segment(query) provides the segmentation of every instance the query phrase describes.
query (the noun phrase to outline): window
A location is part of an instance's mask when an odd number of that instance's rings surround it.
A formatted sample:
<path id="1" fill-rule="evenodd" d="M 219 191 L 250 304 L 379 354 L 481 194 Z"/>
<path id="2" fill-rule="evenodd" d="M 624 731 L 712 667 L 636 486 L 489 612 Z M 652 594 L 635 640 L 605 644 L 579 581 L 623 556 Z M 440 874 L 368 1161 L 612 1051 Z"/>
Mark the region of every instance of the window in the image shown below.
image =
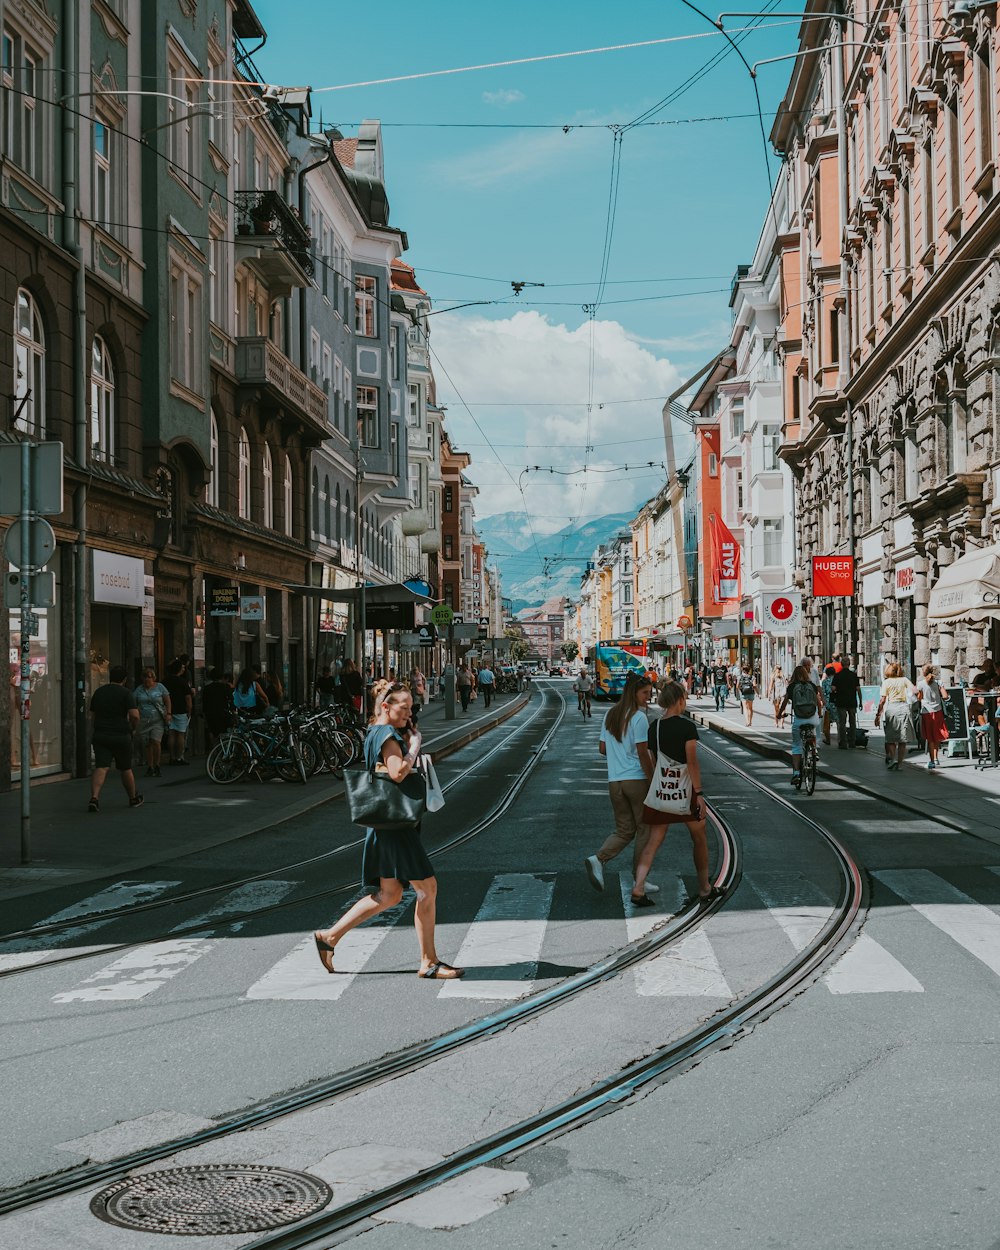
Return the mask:
<path id="1" fill-rule="evenodd" d="M 453 559 L 454 549 L 454 545 L 453 536 L 450 534 L 444 534 L 444 557 L 449 560 Z"/>
<path id="2" fill-rule="evenodd" d="M 396 422 L 391 422 L 390 427 L 390 471 L 398 480 L 399 474 L 399 447 L 398 436 L 399 428 Z"/>
<path id="3" fill-rule="evenodd" d="M 332 369 L 332 353 L 328 344 L 324 343 L 322 349 L 321 384 L 324 391 L 329 394 L 331 389 Z"/>
<path id="4" fill-rule="evenodd" d="M 419 427 L 421 423 L 420 414 L 420 387 L 416 384 L 408 384 L 408 422 L 411 427 Z"/>
<path id="5" fill-rule="evenodd" d="M 731 423 L 732 437 L 734 440 L 740 438 L 744 431 L 745 407 L 745 401 L 743 397 L 737 397 L 732 400 L 731 407 Z"/>
<path id="6" fill-rule="evenodd" d="M 840 355 L 839 332 L 840 325 L 838 313 L 836 309 L 831 307 L 828 314 L 829 320 L 829 351 L 830 363 L 835 365 L 839 364 Z"/>
<path id="7" fill-rule="evenodd" d="M 881 474 L 878 465 L 873 463 L 868 466 L 866 472 L 869 501 L 869 520 L 872 527 L 880 522 L 882 513 L 882 493 Z"/>
<path id="8" fill-rule="evenodd" d="M 324 535 L 328 541 L 332 538 L 333 531 L 332 518 L 332 500 L 329 475 L 324 477 L 323 501 L 324 511 Z"/>
<path id="9" fill-rule="evenodd" d="M 443 508 L 444 512 L 449 513 L 453 512 L 453 487 L 450 485 L 445 485 L 444 490 L 444 501 Z"/>
<path id="10" fill-rule="evenodd" d="M 210 55 L 208 67 L 208 76 L 205 83 L 206 92 L 207 120 L 207 134 L 209 140 L 219 152 L 225 155 L 225 147 L 228 128 L 222 115 L 222 102 L 227 94 L 224 84 L 224 60 Z"/>
<path id="11" fill-rule="evenodd" d="M 220 492 L 219 487 L 220 472 L 219 467 L 219 430 L 217 420 L 214 414 L 210 414 L 210 453 L 209 476 L 206 491 L 206 502 L 213 507 L 219 507 Z"/>
<path id="12" fill-rule="evenodd" d="M 250 466 L 250 443 L 245 429 L 241 427 L 239 436 L 238 451 L 238 515 L 245 519 L 250 519 L 250 493 L 251 489 Z"/>
<path id="13" fill-rule="evenodd" d="M 389 348 L 389 375 L 392 380 L 398 381 L 400 377 L 399 366 L 399 336 L 400 332 L 398 326 L 392 326 L 390 331 Z"/>
<path id="14" fill-rule="evenodd" d="M 421 490 L 420 481 L 420 466 L 411 462 L 408 466 L 408 477 L 409 493 L 411 501 L 414 507 L 419 507 Z"/>
<path id="15" fill-rule="evenodd" d="M 944 452 L 944 467 L 946 476 L 965 472 L 967 465 L 967 423 L 964 400 L 957 396 L 948 399 L 943 420 Z"/>
<path id="16" fill-rule="evenodd" d="M 946 102 L 945 114 L 947 151 L 947 180 L 949 217 L 961 209 L 962 181 L 962 153 L 961 98 L 960 91 L 957 84 Z"/>
<path id="17" fill-rule="evenodd" d="M 204 340 L 201 282 L 197 274 L 172 253 L 170 259 L 169 297 L 170 301 L 170 352 L 172 377 L 189 390 L 196 392 L 202 388 L 204 372 Z"/>
<path id="18" fill-rule="evenodd" d="M 324 297 L 329 298 L 331 253 L 331 239 L 330 232 L 325 224 L 321 228 L 321 289 Z"/>
<path id="19" fill-rule="evenodd" d="M 115 450 L 115 386 L 113 368 L 105 341 L 99 336 L 95 336 L 92 349 L 91 396 L 91 451 L 93 459 L 113 463 Z"/>
<path id="20" fill-rule="evenodd" d="M 903 179 L 899 184 L 900 226 L 900 263 L 901 279 L 904 284 L 907 280 L 912 266 L 912 223 L 909 179 Z"/>
<path id="21" fill-rule="evenodd" d="M 5 28 L 0 45 L 0 88 L 2 92 L 4 153 L 33 178 L 42 182 L 42 163 L 47 109 L 37 107 L 43 103 L 49 92 L 47 81 L 50 75 L 44 54 L 28 45 L 19 33 Z"/>
<path id="22" fill-rule="evenodd" d="M 783 524 L 783 520 L 779 519 L 764 520 L 762 524 L 762 561 L 764 566 L 777 566 L 782 564 Z"/>
<path id="23" fill-rule="evenodd" d="M 716 477 L 718 474 L 718 456 L 714 453 L 710 453 L 708 459 L 708 471 L 710 477 Z"/>
<path id="24" fill-rule="evenodd" d="M 312 471 L 311 514 L 312 522 L 311 527 L 313 536 L 318 537 L 320 533 L 320 503 L 319 480 L 318 469 L 314 466 Z"/>
<path id="25" fill-rule="evenodd" d="M 778 471 L 779 465 L 777 452 L 780 441 L 780 432 L 778 428 L 772 425 L 764 425 L 763 430 L 763 471 Z"/>
<path id="26" fill-rule="evenodd" d="M 45 344 L 42 326 L 33 297 L 22 288 L 17 295 L 15 314 L 15 374 L 14 397 L 15 428 L 35 438 L 43 438 L 45 434 Z"/>
<path id="27" fill-rule="evenodd" d="M 263 507 L 262 521 L 267 528 L 273 528 L 274 522 L 273 469 L 272 455 L 269 446 L 266 442 L 263 449 L 262 466 Z"/>
<path id="28" fill-rule="evenodd" d="M 378 332 L 376 311 L 377 289 L 377 280 L 373 277 L 360 275 L 355 278 L 355 330 L 357 334 L 368 337 L 377 337 Z"/>
<path id="29" fill-rule="evenodd" d="M 894 249 L 892 212 L 890 207 L 883 217 L 883 290 L 884 307 L 890 307 L 893 301 L 894 255 Z"/>
<path id="30" fill-rule="evenodd" d="M 900 7 L 897 25 L 897 49 L 899 92 L 900 103 L 903 108 L 908 108 L 910 86 L 909 57 L 909 49 L 907 37 L 907 14 L 905 5 Z"/>
<path id="31" fill-rule="evenodd" d="M 321 341 L 319 333 L 313 329 L 310 336 L 309 351 L 309 376 L 313 382 L 318 382 L 319 378 L 321 351 Z"/>
<path id="32" fill-rule="evenodd" d="M 982 42 L 975 55 L 975 84 L 977 123 L 978 172 L 982 173 L 994 160 L 993 55 L 992 54 L 992 31 Z"/>
<path id="33" fill-rule="evenodd" d="M 97 119 L 93 125 L 94 145 L 93 192 L 93 219 L 106 230 L 114 219 L 112 208 L 112 133 L 108 125 Z"/>
<path id="34" fill-rule="evenodd" d="M 744 507 L 744 480 L 742 470 L 737 470 L 735 477 L 736 491 L 737 510 L 742 511 Z"/>
<path id="35" fill-rule="evenodd" d="M 921 177 L 922 187 L 923 241 L 926 250 L 934 245 L 937 232 L 937 215 L 935 169 L 935 139 L 932 131 L 924 142 Z"/>
<path id="36" fill-rule="evenodd" d="M 226 230 L 223 224 L 214 219 L 209 224 L 208 264 L 209 272 L 209 318 L 212 323 L 228 333 L 231 326 L 231 317 L 232 295 L 229 278 L 229 246 L 226 240 Z"/>
<path id="37" fill-rule="evenodd" d="M 378 388 L 367 386 L 358 386 L 356 395 L 357 415 L 361 445 L 369 447 L 379 447 L 378 399 Z"/>
<path id="38" fill-rule="evenodd" d="M 199 117 L 193 113 L 198 103 L 198 86 L 201 76 L 196 67 L 187 65 L 176 51 L 171 50 L 168 55 L 169 96 L 167 100 L 167 123 L 165 127 L 168 161 L 182 183 L 195 193 L 197 184 Z"/>
<path id="39" fill-rule="evenodd" d="M 0 40 L 0 105 L 3 117 L 3 150 L 13 157 L 14 151 L 14 129 L 16 101 L 14 94 L 14 39 L 8 32 L 4 31 Z"/>
<path id="40" fill-rule="evenodd" d="M 881 60 L 879 70 L 879 136 L 881 145 L 884 149 L 888 142 L 891 121 L 890 116 L 889 54 L 887 49 Z"/>
<path id="41" fill-rule="evenodd" d="M 918 449 L 916 432 L 911 430 L 904 436 L 903 453 L 904 499 L 909 500 L 916 498 L 920 490 L 918 460 Z"/>
<path id="42" fill-rule="evenodd" d="M 38 66 L 34 57 L 26 51 L 23 56 L 22 67 L 20 147 L 21 163 L 25 171 L 37 180 L 39 176 L 39 146 L 40 112 L 37 108 L 36 94 L 38 83 Z"/>
<path id="43" fill-rule="evenodd" d="M 334 519 L 335 529 L 334 539 L 339 543 L 342 537 L 342 506 L 340 484 L 338 483 L 336 487 L 335 498 L 335 517 Z"/>
<path id="44" fill-rule="evenodd" d="M 290 459 L 286 454 L 284 462 L 283 494 L 284 532 L 286 536 L 293 537 L 293 483 L 292 468 Z"/>

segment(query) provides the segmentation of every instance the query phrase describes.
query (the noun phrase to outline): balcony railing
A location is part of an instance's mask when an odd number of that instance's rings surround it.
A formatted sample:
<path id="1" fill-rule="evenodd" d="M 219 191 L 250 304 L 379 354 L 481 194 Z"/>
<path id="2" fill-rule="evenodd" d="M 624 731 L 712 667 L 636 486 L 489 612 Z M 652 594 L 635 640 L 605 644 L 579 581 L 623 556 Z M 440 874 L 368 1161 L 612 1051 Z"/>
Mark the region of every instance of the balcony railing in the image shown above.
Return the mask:
<path id="1" fill-rule="evenodd" d="M 322 388 L 311 382 L 280 350 L 269 338 L 261 337 L 241 337 L 236 340 L 236 373 L 239 384 L 258 387 L 274 401 L 290 408 L 311 427 L 311 435 L 325 438 L 328 433 L 328 397 Z"/>
<path id="2" fill-rule="evenodd" d="M 237 234 L 272 235 L 294 258 L 307 276 L 312 277 L 314 270 L 314 264 L 310 252 L 310 233 L 297 214 L 276 191 L 236 190 L 235 195 Z"/>

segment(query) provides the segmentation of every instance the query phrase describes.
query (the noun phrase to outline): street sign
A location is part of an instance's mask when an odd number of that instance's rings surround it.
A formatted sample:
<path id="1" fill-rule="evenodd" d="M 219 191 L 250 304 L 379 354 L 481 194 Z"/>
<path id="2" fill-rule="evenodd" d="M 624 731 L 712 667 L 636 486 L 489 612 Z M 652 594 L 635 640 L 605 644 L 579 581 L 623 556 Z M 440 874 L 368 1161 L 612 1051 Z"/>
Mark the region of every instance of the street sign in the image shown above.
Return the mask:
<path id="1" fill-rule="evenodd" d="M 480 617 L 478 623 L 478 631 L 480 639 L 488 637 L 489 627 L 489 619 L 485 617 Z"/>
<path id="2" fill-rule="evenodd" d="M 31 511 L 45 515 L 58 515 L 64 511 L 63 488 L 63 446 L 60 442 L 29 443 L 30 471 Z M 18 515 L 21 511 L 21 461 L 23 444 L 16 443 L 0 446 L 0 515 Z"/>
<path id="3" fill-rule="evenodd" d="M 29 606 L 36 608 L 49 608 L 55 606 L 55 574 L 50 571 L 41 571 L 29 574 Z M 21 574 L 16 572 L 6 574 L 4 580 L 4 601 L 7 608 L 18 609 L 21 605 Z"/>
<path id="4" fill-rule="evenodd" d="M 457 625 L 464 624 L 464 615 L 460 613 L 454 613 L 452 617 L 452 624 Z"/>
<path id="5" fill-rule="evenodd" d="M 676 625 L 678 629 L 685 630 L 691 628 L 693 623 L 691 617 L 685 614 L 681 614 L 677 619 Z"/>
<path id="6" fill-rule="evenodd" d="M 454 613 L 452 608 L 446 604 L 437 604 L 431 611 L 431 620 L 434 625 L 440 627 L 447 627 L 454 621 Z"/>
<path id="7" fill-rule="evenodd" d="M 436 638 L 436 629 L 434 625 L 424 625 L 417 630 L 418 645 L 422 647 L 431 646 Z"/>
<path id="8" fill-rule="evenodd" d="M 801 623 L 801 592 L 777 592 L 763 595 L 762 605 L 765 630 L 772 633 L 787 633 L 800 627 Z"/>
<path id="9" fill-rule="evenodd" d="M 28 567 L 37 569 L 46 565 L 56 550 L 56 540 L 52 527 L 48 521 L 41 517 L 33 517 L 27 522 L 28 538 Z M 19 568 L 21 564 L 21 550 L 23 525 L 21 520 L 17 518 L 9 527 L 4 538 L 4 552 L 9 563 Z"/>
<path id="10" fill-rule="evenodd" d="M 454 639 L 457 641 L 475 641 L 478 637 L 478 626 L 470 624 L 459 624 L 454 626 Z"/>

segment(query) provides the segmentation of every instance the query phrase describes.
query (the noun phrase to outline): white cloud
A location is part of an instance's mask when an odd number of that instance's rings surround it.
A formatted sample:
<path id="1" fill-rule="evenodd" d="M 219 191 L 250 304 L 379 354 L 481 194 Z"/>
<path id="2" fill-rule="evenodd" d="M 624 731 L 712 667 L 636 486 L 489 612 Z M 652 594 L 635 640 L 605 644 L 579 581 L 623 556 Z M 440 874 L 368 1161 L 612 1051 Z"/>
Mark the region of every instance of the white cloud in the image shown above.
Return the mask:
<path id="1" fill-rule="evenodd" d="M 524 100 L 526 96 L 518 89 L 499 89 L 495 91 L 484 91 L 481 98 L 486 104 L 499 107 L 506 107 Z"/>
<path id="2" fill-rule="evenodd" d="M 524 502 L 517 484 L 519 480 L 538 536 L 562 529 L 571 518 L 631 510 L 655 493 L 664 480 L 661 403 L 655 399 L 640 403 L 603 402 L 668 395 L 681 379 L 672 362 L 655 355 L 618 322 L 601 320 L 572 329 L 527 309 L 496 321 L 482 316 L 444 317 L 432 323 L 432 347 L 450 376 L 435 364 L 439 399 L 448 405 L 448 427 L 457 445 L 468 449 L 474 460 L 468 475 L 481 487 L 476 510 L 482 516 L 521 509 Z M 593 406 L 588 437 L 593 451 L 586 457 L 588 384 L 591 333 L 594 347 Z M 471 407 L 482 433 L 455 394 L 456 389 Z M 484 444 L 488 437 L 503 463 Z M 576 473 L 587 463 L 588 473 Z"/>

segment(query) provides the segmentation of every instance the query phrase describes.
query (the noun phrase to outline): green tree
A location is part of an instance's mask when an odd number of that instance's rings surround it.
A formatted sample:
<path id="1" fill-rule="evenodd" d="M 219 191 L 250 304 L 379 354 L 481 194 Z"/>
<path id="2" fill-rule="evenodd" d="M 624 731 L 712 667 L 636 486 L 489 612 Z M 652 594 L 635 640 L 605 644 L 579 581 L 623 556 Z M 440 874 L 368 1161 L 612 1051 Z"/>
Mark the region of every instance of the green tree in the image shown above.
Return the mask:
<path id="1" fill-rule="evenodd" d="M 504 632 L 504 636 L 511 640 L 510 653 L 511 661 L 516 664 L 524 660 L 529 653 L 530 648 L 521 631 L 515 627 L 507 627 Z"/>
<path id="2" fill-rule="evenodd" d="M 567 640 L 561 646 L 561 650 L 566 660 L 571 663 L 577 658 L 580 652 L 579 644 L 574 640 Z"/>

